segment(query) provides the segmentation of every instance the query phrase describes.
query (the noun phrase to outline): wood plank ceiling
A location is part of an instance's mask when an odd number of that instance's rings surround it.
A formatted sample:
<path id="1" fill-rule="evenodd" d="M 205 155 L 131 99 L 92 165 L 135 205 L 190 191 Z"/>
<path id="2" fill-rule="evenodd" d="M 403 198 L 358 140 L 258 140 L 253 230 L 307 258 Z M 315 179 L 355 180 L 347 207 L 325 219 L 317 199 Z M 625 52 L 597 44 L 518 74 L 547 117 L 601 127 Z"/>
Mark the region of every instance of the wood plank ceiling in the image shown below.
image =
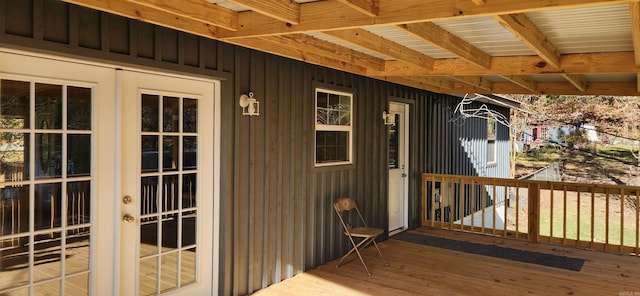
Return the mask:
<path id="1" fill-rule="evenodd" d="M 562 94 L 607 95 L 640 95 L 640 0 L 352 0 L 74 0 L 64 1 L 238 45 L 348 72 L 442 93 Z"/>

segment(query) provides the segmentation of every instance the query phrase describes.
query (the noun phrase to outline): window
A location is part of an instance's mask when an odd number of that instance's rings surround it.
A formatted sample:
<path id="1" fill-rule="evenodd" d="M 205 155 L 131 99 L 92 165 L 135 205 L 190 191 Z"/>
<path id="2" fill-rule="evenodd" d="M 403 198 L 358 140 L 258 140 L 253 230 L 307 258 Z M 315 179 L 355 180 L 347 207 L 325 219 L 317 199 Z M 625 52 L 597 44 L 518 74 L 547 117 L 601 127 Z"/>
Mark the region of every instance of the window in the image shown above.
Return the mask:
<path id="1" fill-rule="evenodd" d="M 316 166 L 322 166 L 348 164 L 352 163 L 352 104 L 353 94 L 322 89 L 316 89 L 315 93 L 316 101 L 315 143 L 315 162 Z"/>
<path id="2" fill-rule="evenodd" d="M 492 163 L 496 162 L 496 138 L 497 126 L 497 122 L 494 118 L 490 118 L 488 119 L 487 120 L 487 163 Z"/>

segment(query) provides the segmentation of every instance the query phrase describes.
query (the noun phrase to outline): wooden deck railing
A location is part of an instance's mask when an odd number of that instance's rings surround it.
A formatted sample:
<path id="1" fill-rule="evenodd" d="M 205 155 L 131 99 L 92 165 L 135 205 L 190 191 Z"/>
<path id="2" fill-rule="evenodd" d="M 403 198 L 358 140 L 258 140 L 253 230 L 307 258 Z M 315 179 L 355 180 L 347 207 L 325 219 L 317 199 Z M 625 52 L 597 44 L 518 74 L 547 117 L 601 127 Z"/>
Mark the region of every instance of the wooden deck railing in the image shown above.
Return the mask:
<path id="1" fill-rule="evenodd" d="M 426 226 L 460 230 L 525 240 L 600 250 L 610 252 L 640 254 L 640 187 L 506 179 L 466 176 L 431 174 L 422 174 L 422 226 Z"/>

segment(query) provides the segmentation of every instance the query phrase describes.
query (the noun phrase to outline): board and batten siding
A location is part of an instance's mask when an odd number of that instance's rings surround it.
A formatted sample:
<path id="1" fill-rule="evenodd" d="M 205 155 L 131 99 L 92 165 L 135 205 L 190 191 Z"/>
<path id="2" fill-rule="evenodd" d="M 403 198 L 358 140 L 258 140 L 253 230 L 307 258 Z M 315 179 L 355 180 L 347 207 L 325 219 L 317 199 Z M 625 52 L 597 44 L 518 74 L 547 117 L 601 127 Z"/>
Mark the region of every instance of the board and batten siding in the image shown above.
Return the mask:
<path id="1" fill-rule="evenodd" d="M 386 229 L 388 224 L 387 203 L 387 127 L 383 125 L 381 115 L 391 100 L 409 103 L 411 107 L 410 179 L 409 224 L 411 228 L 420 226 L 420 179 L 423 172 L 476 174 L 457 138 L 465 136 L 475 140 L 473 149 L 481 149 L 482 136 L 487 131 L 480 124 L 452 125 L 447 119 L 459 98 L 424 91 L 309 64 L 216 41 L 126 18 L 52 0 L 0 0 L 0 14 L 6 21 L 0 21 L 0 46 L 79 59 L 167 72 L 220 79 L 222 83 L 221 109 L 221 177 L 220 200 L 221 209 L 219 295 L 245 295 L 339 257 L 349 249 L 332 206 L 334 198 L 350 196 L 356 199 L 369 225 Z M 314 133 L 315 111 L 314 90 L 316 86 L 331 89 L 354 91 L 353 127 L 354 157 L 352 165 L 314 168 Z M 243 116 L 238 105 L 238 97 L 252 90 L 260 104 L 260 116 Z M 500 158 L 496 172 L 509 165 Z M 508 130 L 499 132 L 499 140 Z"/>

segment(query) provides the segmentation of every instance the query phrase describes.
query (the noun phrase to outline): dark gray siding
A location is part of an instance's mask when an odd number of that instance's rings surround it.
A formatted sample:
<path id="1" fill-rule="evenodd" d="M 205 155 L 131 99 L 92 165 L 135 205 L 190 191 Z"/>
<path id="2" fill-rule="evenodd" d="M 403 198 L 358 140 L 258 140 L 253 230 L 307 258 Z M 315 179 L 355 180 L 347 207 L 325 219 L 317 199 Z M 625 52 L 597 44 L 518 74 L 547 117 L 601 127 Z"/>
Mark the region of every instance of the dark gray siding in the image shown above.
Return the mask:
<path id="1" fill-rule="evenodd" d="M 355 197 L 370 225 L 387 229 L 387 130 L 381 119 L 382 111 L 387 109 L 389 99 L 411 103 L 411 153 L 410 228 L 419 226 L 420 173 L 427 172 L 478 174 L 456 140 L 462 134 L 478 141 L 474 149 L 479 149 L 486 129 L 472 125 L 453 126 L 446 121 L 456 99 L 450 96 L 431 93 L 308 64 L 215 41 L 53 0 L 0 0 L 0 45 L 8 47 L 123 65 L 222 79 L 221 189 L 221 241 L 220 295 L 244 295 L 336 258 L 347 250 L 347 243 L 340 231 L 331 203 L 333 199 L 344 196 Z M 354 165 L 326 168 L 314 168 L 314 104 L 313 89 L 315 85 L 354 91 Z M 237 98 L 250 90 L 260 102 L 261 115 L 257 117 L 242 116 Z"/>

